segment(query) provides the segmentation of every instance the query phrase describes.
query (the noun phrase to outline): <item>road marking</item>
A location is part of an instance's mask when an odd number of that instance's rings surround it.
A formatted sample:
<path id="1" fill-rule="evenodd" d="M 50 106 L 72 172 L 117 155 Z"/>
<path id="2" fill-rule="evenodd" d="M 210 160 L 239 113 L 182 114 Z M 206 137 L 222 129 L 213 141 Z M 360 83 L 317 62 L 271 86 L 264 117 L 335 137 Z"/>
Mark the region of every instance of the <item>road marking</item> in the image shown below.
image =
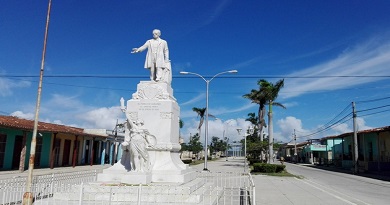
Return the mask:
<path id="1" fill-rule="evenodd" d="M 346 199 L 336 195 L 319 187 L 318 187 L 313 184 L 306 182 L 308 180 L 303 180 L 295 178 L 297 180 L 299 180 L 310 186 L 311 186 L 328 194 L 340 200 L 352 205 L 357 205 L 357 204 L 350 201 Z M 367 203 L 361 201 L 362 203 L 367 204 Z M 314 183 L 313 181 L 312 183 Z"/>

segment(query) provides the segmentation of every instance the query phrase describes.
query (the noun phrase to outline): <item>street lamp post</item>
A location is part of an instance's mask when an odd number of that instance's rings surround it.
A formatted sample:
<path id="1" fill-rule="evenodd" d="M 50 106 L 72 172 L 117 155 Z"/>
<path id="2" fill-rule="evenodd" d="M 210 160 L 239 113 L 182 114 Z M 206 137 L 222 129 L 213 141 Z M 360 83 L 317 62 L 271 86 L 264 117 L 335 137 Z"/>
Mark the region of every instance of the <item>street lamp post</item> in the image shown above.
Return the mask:
<path id="1" fill-rule="evenodd" d="M 236 73 L 239 71 L 235 70 L 229 70 L 231 71 L 226 71 L 218 73 L 211 78 L 210 80 L 206 80 L 203 76 L 197 73 L 182 71 L 179 73 L 185 75 L 190 74 L 195 75 L 203 79 L 206 83 L 206 111 L 205 116 L 206 114 L 205 127 L 205 141 L 204 150 L 205 154 L 204 169 L 202 170 L 207 171 L 208 171 L 207 166 L 207 160 L 208 154 L 207 150 L 208 134 L 208 113 L 209 95 L 209 85 L 212 80 L 216 77 L 222 74 L 229 73 Z"/>
<path id="2" fill-rule="evenodd" d="M 223 135 L 223 139 L 226 140 L 226 152 L 225 150 L 226 161 L 228 161 L 228 151 L 229 145 L 228 130 L 228 126 L 226 129 L 226 136 L 228 137 L 225 137 L 225 127 L 224 125 Z M 230 122 L 234 120 L 232 119 L 229 120 L 224 123 L 225 125 L 225 123 L 229 125 Z"/>
<path id="3" fill-rule="evenodd" d="M 244 171 L 246 174 L 247 166 L 247 142 L 246 144 L 247 133 L 244 133 Z M 248 134 L 252 135 L 254 132 L 254 128 L 251 126 L 249 126 L 247 130 L 248 132 Z M 239 135 L 240 135 L 240 134 L 242 130 L 241 128 L 238 128 L 237 131 Z"/>

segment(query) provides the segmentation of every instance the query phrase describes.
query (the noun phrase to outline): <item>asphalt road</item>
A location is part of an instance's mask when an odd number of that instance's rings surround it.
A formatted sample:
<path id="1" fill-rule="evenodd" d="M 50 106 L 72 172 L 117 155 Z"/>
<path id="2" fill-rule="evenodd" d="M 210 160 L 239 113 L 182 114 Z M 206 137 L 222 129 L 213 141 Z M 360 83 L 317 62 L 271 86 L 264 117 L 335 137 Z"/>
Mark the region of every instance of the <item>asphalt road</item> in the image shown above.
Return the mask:
<path id="1" fill-rule="evenodd" d="M 312 187 L 312 189 L 319 190 L 321 194 L 326 195 L 330 198 L 335 198 L 348 204 L 390 204 L 390 182 L 349 174 L 319 169 L 308 166 L 285 163 L 289 173 L 303 177 L 302 182 Z"/>

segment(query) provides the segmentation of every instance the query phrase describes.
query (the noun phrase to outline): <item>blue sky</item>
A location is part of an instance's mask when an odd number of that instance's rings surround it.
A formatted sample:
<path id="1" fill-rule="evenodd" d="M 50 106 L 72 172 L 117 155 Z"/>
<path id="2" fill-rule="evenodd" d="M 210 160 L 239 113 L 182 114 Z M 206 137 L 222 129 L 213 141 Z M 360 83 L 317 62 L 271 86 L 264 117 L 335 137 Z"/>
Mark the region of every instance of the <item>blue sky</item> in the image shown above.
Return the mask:
<path id="1" fill-rule="evenodd" d="M 148 80 L 148 71 L 143 68 L 146 53 L 130 54 L 131 49 L 139 46 L 152 37 L 152 30 L 158 27 L 162 32 L 162 38 L 168 42 L 172 64 L 174 96 L 178 101 L 185 126 L 181 132 L 186 141 L 190 134 L 195 134 L 199 119 L 192 107 L 205 107 L 205 83 L 201 78 L 179 75 L 180 71 L 194 72 L 209 78 L 220 72 L 235 69 L 239 71 L 236 75 L 224 74 L 210 82 L 210 113 L 219 118 L 215 120 L 211 118 L 209 135 L 221 137 L 223 132 L 232 140 L 240 139 L 235 128 L 246 128 L 249 124 L 245 120 L 249 112 L 257 112 L 257 106 L 241 96 L 257 88 L 257 80 L 265 79 L 271 82 L 284 78 L 285 84 L 277 101 L 285 105 L 288 109 L 274 108 L 274 137 L 279 141 L 289 142 L 295 128 L 299 141 L 352 131 L 352 120 L 340 120 L 351 111 L 351 102 L 356 102 L 359 130 L 390 125 L 390 83 L 390 1 L 334 1 L 231 1 L 227 0 L 209 1 L 170 0 L 164 1 L 79 1 L 73 0 L 65 1 L 53 0 L 52 5 L 43 84 L 40 120 L 80 127 L 113 129 L 117 120 L 125 119 L 119 108 L 119 98 L 130 99 L 140 80 Z M 22 1 L 0 0 L 0 114 L 34 118 L 47 8 L 47 1 Z M 314 135 L 309 135 L 339 120 L 341 124 Z"/>

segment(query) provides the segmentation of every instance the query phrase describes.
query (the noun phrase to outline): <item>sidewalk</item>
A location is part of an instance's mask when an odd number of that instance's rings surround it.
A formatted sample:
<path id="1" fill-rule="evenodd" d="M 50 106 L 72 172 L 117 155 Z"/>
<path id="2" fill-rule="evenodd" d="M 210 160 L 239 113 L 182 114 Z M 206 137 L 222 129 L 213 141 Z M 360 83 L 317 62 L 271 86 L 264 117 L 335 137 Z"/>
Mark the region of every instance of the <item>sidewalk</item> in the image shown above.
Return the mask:
<path id="1" fill-rule="evenodd" d="M 102 170 L 111 167 L 111 165 L 107 164 L 103 165 L 91 165 L 93 166 L 87 165 L 81 165 L 73 167 L 57 167 L 52 169 L 48 168 L 35 168 L 33 171 L 33 176 L 37 176 L 44 175 L 62 173 L 77 172 L 82 171 L 97 170 L 98 174 Z M 19 177 L 27 177 L 28 175 L 28 170 L 22 171 L 24 172 L 20 172 L 17 170 L 12 170 L 10 171 L 0 171 L 0 180 L 7 179 L 9 179 Z"/>

